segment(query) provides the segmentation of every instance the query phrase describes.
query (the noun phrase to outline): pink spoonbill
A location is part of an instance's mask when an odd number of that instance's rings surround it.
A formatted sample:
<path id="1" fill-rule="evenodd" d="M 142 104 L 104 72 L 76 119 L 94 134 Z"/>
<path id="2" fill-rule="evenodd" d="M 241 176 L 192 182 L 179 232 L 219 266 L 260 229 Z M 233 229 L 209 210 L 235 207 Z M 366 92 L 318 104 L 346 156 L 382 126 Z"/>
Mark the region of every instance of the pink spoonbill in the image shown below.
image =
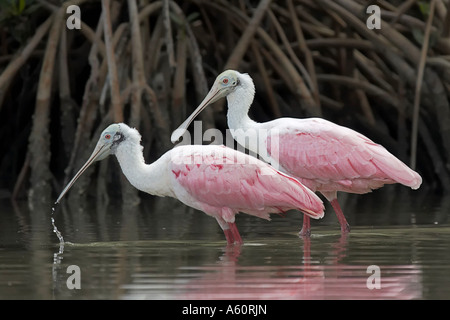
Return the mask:
<path id="1" fill-rule="evenodd" d="M 95 161 L 104 159 L 111 154 L 115 155 L 125 176 L 134 187 L 144 192 L 161 197 L 172 197 L 215 218 L 224 232 L 228 243 L 243 243 L 235 223 L 235 215 L 240 212 L 269 220 L 269 213 L 281 213 L 294 208 L 315 219 L 323 217 L 323 203 L 317 195 L 301 184 L 298 180 L 276 170 L 266 163 L 246 154 L 224 146 L 212 145 L 186 145 L 173 148 L 151 164 L 146 164 L 143 155 L 143 148 L 140 143 L 142 137 L 137 130 L 122 123 L 110 125 L 103 131 L 91 156 L 60 194 L 56 202 L 58 203 L 84 171 Z"/>
<path id="2" fill-rule="evenodd" d="M 385 184 L 400 183 L 413 189 L 418 189 L 422 182 L 421 176 L 410 168 L 380 145 L 375 143 L 363 135 L 351 129 L 320 118 L 281 118 L 262 123 L 255 122 L 247 115 L 254 98 L 255 88 L 252 78 L 247 74 L 243 74 L 233 70 L 226 70 L 218 76 L 208 94 L 193 113 L 172 133 L 171 142 L 177 141 L 195 117 L 208 105 L 223 97 L 227 98 L 228 107 L 227 122 L 234 139 L 244 147 L 258 154 L 281 171 L 295 177 L 303 184 L 312 190 L 322 193 L 331 204 L 335 211 L 343 233 L 351 231 L 337 199 L 337 192 L 364 194 L 381 187 Z M 310 218 L 304 215 L 303 225 L 300 236 L 310 236 Z M 255 134 L 248 134 L 251 130 Z"/>

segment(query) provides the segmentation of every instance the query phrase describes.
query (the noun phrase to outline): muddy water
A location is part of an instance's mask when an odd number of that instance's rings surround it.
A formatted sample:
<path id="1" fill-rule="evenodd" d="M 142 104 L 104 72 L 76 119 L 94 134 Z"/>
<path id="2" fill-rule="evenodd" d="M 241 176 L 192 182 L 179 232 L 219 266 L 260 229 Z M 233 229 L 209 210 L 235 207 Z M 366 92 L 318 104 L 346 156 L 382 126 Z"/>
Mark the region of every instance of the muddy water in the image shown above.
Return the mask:
<path id="1" fill-rule="evenodd" d="M 68 201 L 62 204 L 55 214 L 55 223 L 64 237 L 64 246 L 60 244 L 51 224 L 51 205 L 30 209 L 25 202 L 14 205 L 7 201 L 0 202 L 0 299 L 450 299 L 450 247 L 449 200 L 422 192 L 409 191 L 404 188 L 388 188 L 363 196 L 345 196 L 340 200 L 353 231 L 345 237 L 341 236 L 336 218 L 329 205 L 325 219 L 311 222 L 313 235 L 308 241 L 297 238 L 303 217 L 295 212 L 289 212 L 286 217 L 274 216 L 270 222 L 243 215 L 237 216 L 237 224 L 244 241 L 243 246 L 227 246 L 223 234 L 214 219 L 186 207 L 171 199 L 146 200 L 139 207 L 125 208 L 120 201 L 107 205 L 96 203 L 72 204 Z"/>

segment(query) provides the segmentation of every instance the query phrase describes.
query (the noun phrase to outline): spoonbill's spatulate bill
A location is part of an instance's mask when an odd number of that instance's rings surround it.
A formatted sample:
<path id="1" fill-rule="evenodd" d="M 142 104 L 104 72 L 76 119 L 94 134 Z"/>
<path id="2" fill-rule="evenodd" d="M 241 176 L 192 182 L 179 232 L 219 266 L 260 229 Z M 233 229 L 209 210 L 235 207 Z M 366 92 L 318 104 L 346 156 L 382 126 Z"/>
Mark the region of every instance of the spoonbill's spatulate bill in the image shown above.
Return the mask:
<path id="1" fill-rule="evenodd" d="M 242 240 L 235 224 L 235 214 L 242 212 L 261 218 L 269 220 L 269 213 L 280 213 L 294 208 L 314 218 L 323 218 L 323 203 L 317 195 L 301 184 L 298 180 L 276 170 L 271 166 L 253 157 L 224 146 L 210 145 L 188 145 L 177 147 L 167 152 L 152 164 L 144 164 L 143 149 L 140 143 L 141 137 L 138 131 L 122 123 L 111 125 L 103 131 L 91 156 L 61 193 L 57 200 L 57 204 L 84 171 L 96 160 L 102 160 L 112 153 L 116 156 L 124 174 L 132 185 L 138 189 L 153 195 L 176 198 L 188 206 L 198 209 L 215 218 L 224 232 L 228 243 L 241 243 Z"/>
<path id="2" fill-rule="evenodd" d="M 411 169 L 380 145 L 375 143 L 361 134 L 353 130 L 320 118 L 297 119 L 293 118 L 280 118 L 269 122 L 257 123 L 249 118 L 248 112 L 254 98 L 255 87 L 250 76 L 233 70 L 226 70 L 218 76 L 208 94 L 196 109 L 174 133 L 171 138 L 173 142 L 179 139 L 194 118 L 208 105 L 223 97 L 227 98 L 228 108 L 227 119 L 228 125 L 235 140 L 248 149 L 259 154 L 278 169 L 295 177 L 312 190 L 321 192 L 331 203 L 336 213 L 341 226 L 342 232 L 349 232 L 349 226 L 337 200 L 337 191 L 362 194 L 381 187 L 385 184 L 400 183 L 413 189 L 419 188 L 422 182 L 420 175 Z M 309 217 L 305 215 L 302 230 L 299 234 L 306 236 L 310 235 L 310 222 Z M 248 135 L 250 130 L 256 130 L 258 134 Z M 250 141 L 249 136 L 257 137 L 258 141 Z M 258 148 L 262 145 L 265 149 L 262 155 Z M 276 153 L 272 149 L 276 145 Z"/>

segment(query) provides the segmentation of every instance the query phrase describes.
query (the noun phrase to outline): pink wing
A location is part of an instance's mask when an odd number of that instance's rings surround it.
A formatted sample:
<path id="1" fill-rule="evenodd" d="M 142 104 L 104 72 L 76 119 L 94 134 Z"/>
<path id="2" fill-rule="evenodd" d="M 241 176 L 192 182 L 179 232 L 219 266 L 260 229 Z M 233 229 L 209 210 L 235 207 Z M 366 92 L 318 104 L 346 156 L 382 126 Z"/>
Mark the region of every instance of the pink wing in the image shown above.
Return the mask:
<path id="1" fill-rule="evenodd" d="M 309 130 L 292 129 L 288 131 L 280 129 L 280 134 L 271 138 L 278 139 L 278 150 L 272 150 L 272 140 L 268 139 L 267 146 L 269 151 L 290 174 L 296 177 L 306 185 L 314 190 L 323 191 L 341 191 L 357 193 L 364 193 L 380 187 L 384 184 L 395 183 L 400 183 L 415 189 L 419 187 L 422 181 L 421 177 L 389 152 L 382 146 L 373 142 L 366 137 L 350 129 L 325 121 L 310 120 L 313 124 Z"/>
<path id="2" fill-rule="evenodd" d="M 240 211 L 263 218 L 269 219 L 269 213 L 283 212 L 292 209 L 297 209 L 315 218 L 323 217 L 323 205 L 321 200 L 312 192 L 295 179 L 277 171 L 265 163 L 253 157 L 223 146 L 203 146 L 202 151 L 191 152 L 180 155 L 170 163 L 170 168 L 177 182 L 194 198 L 202 204 L 204 212 L 213 209 L 225 215 L 227 211 L 231 216 Z M 234 220 L 234 217 L 222 217 L 227 221 Z"/>

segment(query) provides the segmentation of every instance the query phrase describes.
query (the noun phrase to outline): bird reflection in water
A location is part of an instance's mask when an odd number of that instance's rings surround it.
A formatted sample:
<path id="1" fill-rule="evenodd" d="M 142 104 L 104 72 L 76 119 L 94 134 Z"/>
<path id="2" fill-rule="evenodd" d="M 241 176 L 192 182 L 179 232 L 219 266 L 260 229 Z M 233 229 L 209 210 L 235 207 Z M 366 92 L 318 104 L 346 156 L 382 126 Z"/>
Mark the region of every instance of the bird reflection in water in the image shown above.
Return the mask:
<path id="1" fill-rule="evenodd" d="M 253 249 L 247 245 L 239 246 L 227 246 L 216 265 L 199 268 L 203 271 L 203 276 L 192 281 L 183 288 L 184 293 L 177 298 L 194 300 L 213 299 L 221 300 L 230 299 L 273 300 L 336 299 L 416 299 L 421 298 L 422 291 L 421 282 L 421 271 L 417 265 L 399 265 L 379 266 L 382 271 L 381 289 L 368 289 L 367 280 L 371 274 L 367 272 L 367 265 L 349 265 L 344 263 L 347 253 L 347 235 L 343 234 L 335 241 L 331 245 L 333 249 L 329 254 L 332 258 L 332 262 L 325 265 L 314 259 L 314 251 L 310 249 L 316 239 L 303 239 L 303 265 L 291 265 L 287 266 L 277 265 L 254 266 L 250 267 L 238 264 L 242 251 Z"/>

